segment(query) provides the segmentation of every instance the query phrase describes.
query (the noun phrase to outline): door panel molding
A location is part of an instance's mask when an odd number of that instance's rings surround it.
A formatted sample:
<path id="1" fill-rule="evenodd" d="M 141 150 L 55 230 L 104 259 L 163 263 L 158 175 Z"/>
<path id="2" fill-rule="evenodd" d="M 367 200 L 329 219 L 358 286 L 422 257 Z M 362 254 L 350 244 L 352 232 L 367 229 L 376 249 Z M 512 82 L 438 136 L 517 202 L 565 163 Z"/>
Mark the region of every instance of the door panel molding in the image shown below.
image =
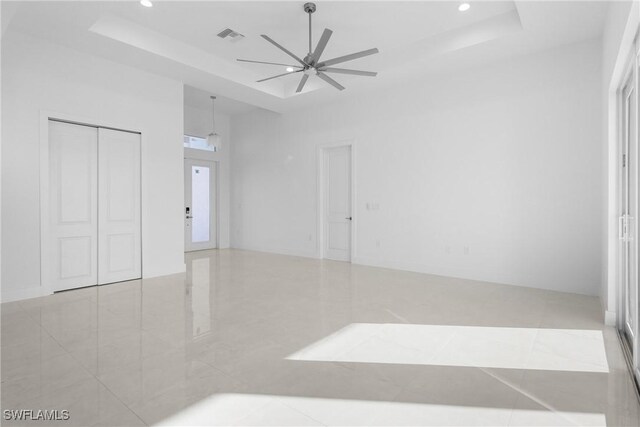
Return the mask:
<path id="1" fill-rule="evenodd" d="M 68 237 L 60 237 L 57 239 L 58 243 L 58 250 L 59 256 L 58 258 L 57 279 L 62 282 L 71 279 L 78 280 L 82 278 L 89 281 L 89 285 L 95 279 L 96 267 L 93 259 L 95 254 L 94 247 L 91 236 L 72 236 Z M 72 258 L 84 261 L 82 264 L 78 263 L 78 267 L 84 265 L 84 269 L 80 270 L 74 269 L 63 261 L 67 258 Z"/>

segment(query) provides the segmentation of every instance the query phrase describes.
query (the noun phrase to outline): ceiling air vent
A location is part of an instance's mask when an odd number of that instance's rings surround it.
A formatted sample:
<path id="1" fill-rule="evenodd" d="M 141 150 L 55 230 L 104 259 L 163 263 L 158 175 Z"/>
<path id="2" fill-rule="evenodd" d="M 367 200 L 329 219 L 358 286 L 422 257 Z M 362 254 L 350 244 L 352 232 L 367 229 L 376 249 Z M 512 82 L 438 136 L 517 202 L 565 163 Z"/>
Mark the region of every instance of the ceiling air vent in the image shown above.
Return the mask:
<path id="1" fill-rule="evenodd" d="M 228 28 L 224 29 L 224 30 L 217 34 L 217 36 L 223 39 L 227 40 L 231 42 L 236 42 L 242 40 L 245 36 L 239 33 Z"/>

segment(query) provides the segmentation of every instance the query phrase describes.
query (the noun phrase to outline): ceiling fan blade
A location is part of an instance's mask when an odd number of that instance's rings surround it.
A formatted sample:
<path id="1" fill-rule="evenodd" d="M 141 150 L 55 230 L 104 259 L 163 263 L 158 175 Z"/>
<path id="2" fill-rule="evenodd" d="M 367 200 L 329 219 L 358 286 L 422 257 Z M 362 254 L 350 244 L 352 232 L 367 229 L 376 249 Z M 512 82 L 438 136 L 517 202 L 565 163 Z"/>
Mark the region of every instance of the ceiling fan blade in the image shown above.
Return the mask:
<path id="1" fill-rule="evenodd" d="M 303 68 L 299 65 L 294 65 L 278 63 L 259 61 L 242 59 L 238 59 L 236 60 L 240 62 L 255 63 L 262 64 L 275 65 L 288 67 Z"/>
<path id="2" fill-rule="evenodd" d="M 321 56 L 332 34 L 332 30 L 325 29 L 312 55 L 312 63 L 317 63 Z"/>
<path id="3" fill-rule="evenodd" d="M 262 82 L 280 77 L 291 74 L 292 74 L 304 71 L 302 70 L 298 70 L 296 71 L 288 72 L 274 76 L 267 78 L 256 81 L 258 82 Z"/>
<path id="4" fill-rule="evenodd" d="M 307 75 L 309 74 L 304 74 L 296 90 L 296 93 L 300 93 L 304 87 L 309 76 Z"/>
<path id="5" fill-rule="evenodd" d="M 317 76 L 333 86 L 339 90 L 344 90 L 345 88 L 333 79 L 327 75 L 322 72 L 317 72 Z"/>
<path id="6" fill-rule="evenodd" d="M 350 74 L 352 75 L 367 76 L 375 77 L 377 74 L 377 72 L 364 71 L 347 69 L 327 67 L 328 68 L 321 68 L 319 71 L 331 73 Z"/>
<path id="7" fill-rule="evenodd" d="M 378 53 L 380 51 L 376 48 L 372 48 L 367 50 L 347 55 L 324 61 L 317 66 L 319 67 L 323 67 L 345 62 L 357 59 L 363 57 Z"/>
<path id="8" fill-rule="evenodd" d="M 298 57 L 294 54 L 282 46 L 266 35 L 262 35 L 260 36 L 290 56 L 302 65 L 303 67 L 308 65 Z"/>

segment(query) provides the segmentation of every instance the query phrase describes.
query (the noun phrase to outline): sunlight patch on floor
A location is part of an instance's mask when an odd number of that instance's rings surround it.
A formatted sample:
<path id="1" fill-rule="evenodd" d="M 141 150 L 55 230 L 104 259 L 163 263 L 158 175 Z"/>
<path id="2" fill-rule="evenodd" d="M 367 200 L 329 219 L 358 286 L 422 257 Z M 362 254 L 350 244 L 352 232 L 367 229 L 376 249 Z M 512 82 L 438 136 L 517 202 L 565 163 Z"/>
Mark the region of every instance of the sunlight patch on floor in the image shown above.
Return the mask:
<path id="1" fill-rule="evenodd" d="M 519 425 L 559 425 L 605 426 L 607 422 L 603 413 L 557 412 L 484 407 L 443 405 L 319 398 L 246 394 L 217 394 L 209 397 L 156 424 L 158 426 L 252 425 L 285 426 L 343 425 L 366 425 L 371 426 L 394 425 L 490 425 L 496 426 Z"/>
<path id="2" fill-rule="evenodd" d="M 353 323 L 289 356 L 288 360 L 396 364 L 430 365 L 539 370 L 609 373 L 602 332 L 596 330 L 490 327 L 434 325 Z"/>

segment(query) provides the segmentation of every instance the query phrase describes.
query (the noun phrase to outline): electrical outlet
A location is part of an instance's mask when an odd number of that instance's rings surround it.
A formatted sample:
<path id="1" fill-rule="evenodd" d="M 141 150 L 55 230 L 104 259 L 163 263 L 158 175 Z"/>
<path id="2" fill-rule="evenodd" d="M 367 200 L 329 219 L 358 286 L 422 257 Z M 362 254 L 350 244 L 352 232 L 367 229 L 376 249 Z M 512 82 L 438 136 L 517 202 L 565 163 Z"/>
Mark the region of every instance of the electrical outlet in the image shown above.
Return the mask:
<path id="1" fill-rule="evenodd" d="M 464 246 L 463 251 L 465 255 L 469 255 L 469 248 L 468 246 Z"/>
<path id="2" fill-rule="evenodd" d="M 376 240 L 376 247 L 380 248 L 380 240 Z"/>

